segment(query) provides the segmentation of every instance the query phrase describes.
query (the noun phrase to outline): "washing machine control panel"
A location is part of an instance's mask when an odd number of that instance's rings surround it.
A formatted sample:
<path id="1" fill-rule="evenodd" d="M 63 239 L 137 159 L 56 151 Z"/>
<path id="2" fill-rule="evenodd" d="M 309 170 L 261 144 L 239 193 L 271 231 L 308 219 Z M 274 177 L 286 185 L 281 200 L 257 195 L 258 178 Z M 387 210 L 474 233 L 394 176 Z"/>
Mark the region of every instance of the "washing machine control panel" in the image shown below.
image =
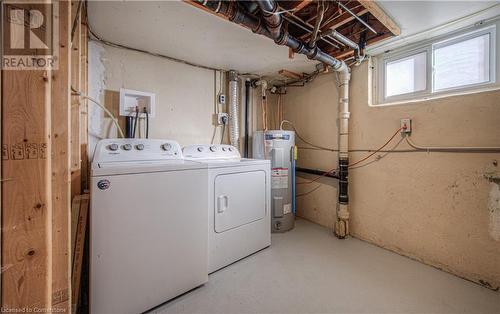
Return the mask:
<path id="1" fill-rule="evenodd" d="M 93 161 L 98 162 L 125 161 L 157 160 L 170 159 L 183 159 L 182 151 L 180 146 L 177 142 L 172 140 L 152 139 L 103 139 L 97 144 Z"/>
<path id="2" fill-rule="evenodd" d="M 234 146 L 221 144 L 216 144 L 212 145 L 193 145 L 187 146 L 183 148 L 183 154 L 185 158 L 194 159 L 241 159 L 241 156 L 238 150 Z"/>

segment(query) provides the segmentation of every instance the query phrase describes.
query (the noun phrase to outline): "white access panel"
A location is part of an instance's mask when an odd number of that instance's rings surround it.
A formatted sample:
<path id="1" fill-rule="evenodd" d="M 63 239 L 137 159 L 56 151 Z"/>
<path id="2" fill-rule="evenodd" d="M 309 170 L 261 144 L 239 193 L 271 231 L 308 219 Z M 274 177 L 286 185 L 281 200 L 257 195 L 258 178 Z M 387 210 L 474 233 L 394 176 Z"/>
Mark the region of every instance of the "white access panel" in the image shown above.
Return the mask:
<path id="1" fill-rule="evenodd" d="M 215 198 L 215 207 L 217 211 L 215 217 L 215 231 L 219 233 L 265 218 L 266 213 L 266 175 L 265 171 L 254 171 L 252 172 L 244 172 L 221 174 L 216 177 L 214 183 Z"/>

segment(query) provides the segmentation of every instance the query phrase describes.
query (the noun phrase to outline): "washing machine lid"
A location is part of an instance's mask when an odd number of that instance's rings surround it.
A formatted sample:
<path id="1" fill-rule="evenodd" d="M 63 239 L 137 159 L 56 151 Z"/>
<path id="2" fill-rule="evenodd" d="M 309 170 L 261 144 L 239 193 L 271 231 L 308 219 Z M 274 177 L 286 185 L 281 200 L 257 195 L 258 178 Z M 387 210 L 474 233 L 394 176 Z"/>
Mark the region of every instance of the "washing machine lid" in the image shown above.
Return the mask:
<path id="1" fill-rule="evenodd" d="M 113 175 L 156 172 L 175 171 L 193 169 L 206 169 L 207 165 L 202 163 L 185 160 L 146 160 L 142 161 L 134 161 L 112 162 L 92 163 L 92 176 Z"/>

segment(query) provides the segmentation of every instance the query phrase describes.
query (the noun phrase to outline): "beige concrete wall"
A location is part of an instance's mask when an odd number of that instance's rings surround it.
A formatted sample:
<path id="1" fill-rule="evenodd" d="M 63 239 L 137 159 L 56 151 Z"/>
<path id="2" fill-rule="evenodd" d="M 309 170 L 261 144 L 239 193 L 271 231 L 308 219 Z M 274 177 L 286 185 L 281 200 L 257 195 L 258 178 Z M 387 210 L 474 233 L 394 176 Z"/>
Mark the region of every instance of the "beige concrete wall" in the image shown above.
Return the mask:
<path id="1" fill-rule="evenodd" d="M 377 154 L 369 165 L 350 170 L 350 202 L 352 222 L 351 227 L 354 236 L 399 253 L 414 258 L 493 288 L 500 286 L 500 213 L 498 185 L 484 178 L 484 173 L 499 172 L 500 153 L 473 153 L 397 152 L 388 154 Z M 368 107 L 368 67 L 365 63 L 354 71 L 351 86 L 351 119 L 349 144 L 351 149 L 371 149 L 382 145 L 399 126 L 399 119 L 407 116 L 413 119 L 413 140 L 422 145 L 478 146 L 500 146 L 500 91 L 445 98 L 404 105 L 381 107 Z M 317 143 L 335 147 L 338 134 L 336 122 L 337 114 L 337 96 L 332 75 L 326 75 L 319 78 L 307 87 L 290 91 L 284 117 L 294 121 L 302 135 Z M 298 198 L 299 215 L 330 228 L 335 218 L 336 188 L 325 184 L 307 197 Z M 337 164 L 335 153 L 312 151 L 300 151 L 299 165 L 314 168 L 326 169 Z M 363 152 L 351 153 L 351 161 L 358 160 L 367 154 Z M 402 141 L 395 149 L 404 150 L 410 148 Z M 399 135 L 393 143 L 398 143 Z M 298 193 L 305 188 L 299 187 Z"/>
<path id="2" fill-rule="evenodd" d="M 156 117 L 150 119 L 150 138 L 162 138 L 175 139 L 182 145 L 201 143 L 210 143 L 214 134 L 214 126 L 212 122 L 212 116 L 215 104 L 215 96 L 219 91 L 219 74 L 213 71 L 198 68 L 170 61 L 165 59 L 144 54 L 102 45 L 92 41 L 89 46 L 89 73 L 90 95 L 100 101 L 110 109 L 116 113 L 118 109 L 120 88 L 125 88 L 156 93 Z M 96 106 L 91 106 L 90 117 L 90 134 L 106 137 L 115 136 L 115 131 L 110 122 Z M 220 141 L 220 127 L 215 136 L 215 142 Z M 120 117 L 121 123 L 125 120 Z"/>
<path id="3" fill-rule="evenodd" d="M 337 149 L 338 143 L 338 110 L 336 104 L 338 97 L 334 75 L 324 75 L 318 77 L 310 84 L 305 87 L 289 87 L 284 98 L 284 104 L 285 118 L 292 122 L 301 136 L 312 143 L 330 148 Z M 299 216 L 328 227 L 332 229 L 336 219 L 337 189 L 337 180 L 325 178 L 313 183 L 304 183 L 317 176 L 297 173 L 297 211 Z M 337 167 L 338 156 L 336 152 L 308 149 L 304 149 L 309 146 L 297 139 L 298 151 L 298 166 L 306 168 L 325 170 L 330 170 Z M 313 193 L 307 193 L 315 189 Z M 286 129 L 290 127 L 285 125 Z"/>
<path id="4" fill-rule="evenodd" d="M 228 103 L 228 89 L 226 77 L 221 77 L 219 72 L 194 67 L 141 53 L 111 47 L 92 41 L 89 45 L 89 95 L 98 100 L 114 113 L 118 114 L 119 102 L 119 91 L 121 87 L 131 89 L 156 93 L 156 117 L 150 120 L 150 138 L 162 138 L 175 139 L 182 145 L 201 143 L 220 143 L 222 128 L 218 127 L 214 134 L 213 115 L 215 111 L 216 95 L 221 91 L 226 94 L 226 103 Z M 97 106 L 89 102 L 90 112 L 89 127 L 91 156 L 92 149 L 99 137 L 117 137 L 116 129 L 112 123 Z M 249 132 L 251 137 L 252 131 L 262 129 L 262 123 L 260 107 L 260 89 L 256 88 L 251 91 L 250 107 Z M 242 78 L 238 92 L 240 103 L 240 144 L 243 149 L 245 98 L 245 84 Z M 270 126 L 275 127 L 277 120 L 272 121 L 277 96 L 268 94 L 268 106 L 270 113 L 268 117 Z M 224 139 L 224 143 L 229 143 L 229 131 L 226 127 Z M 221 112 L 227 112 L 227 106 L 218 105 Z M 120 124 L 124 127 L 124 117 L 119 117 Z M 250 137 L 250 148 L 252 144 Z"/>

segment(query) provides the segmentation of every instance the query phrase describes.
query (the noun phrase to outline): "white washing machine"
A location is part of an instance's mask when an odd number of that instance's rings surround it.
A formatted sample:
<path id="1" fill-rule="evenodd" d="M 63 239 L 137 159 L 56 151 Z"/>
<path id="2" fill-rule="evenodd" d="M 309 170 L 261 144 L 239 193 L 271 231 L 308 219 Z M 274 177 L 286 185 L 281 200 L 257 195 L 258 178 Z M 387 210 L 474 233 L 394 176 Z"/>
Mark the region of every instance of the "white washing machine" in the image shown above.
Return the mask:
<path id="1" fill-rule="evenodd" d="M 199 163 L 184 160 L 180 146 L 176 141 L 151 139 L 105 139 L 98 143 L 92 164 L 91 183 L 90 244 L 90 312 L 94 314 L 109 313 L 141 313 L 181 294 L 203 284 L 208 280 L 207 257 L 208 244 L 207 237 L 208 214 L 206 210 L 206 201 L 208 188 L 207 167 Z"/>
<path id="2" fill-rule="evenodd" d="M 208 226 L 209 252 L 208 257 L 209 273 L 213 272 L 245 257 L 269 246 L 271 242 L 270 207 L 270 160 L 245 159 L 241 157 L 237 149 L 228 145 L 191 145 L 183 148 L 184 159 L 197 161 L 207 165 L 208 169 L 208 209 L 209 221 Z"/>

